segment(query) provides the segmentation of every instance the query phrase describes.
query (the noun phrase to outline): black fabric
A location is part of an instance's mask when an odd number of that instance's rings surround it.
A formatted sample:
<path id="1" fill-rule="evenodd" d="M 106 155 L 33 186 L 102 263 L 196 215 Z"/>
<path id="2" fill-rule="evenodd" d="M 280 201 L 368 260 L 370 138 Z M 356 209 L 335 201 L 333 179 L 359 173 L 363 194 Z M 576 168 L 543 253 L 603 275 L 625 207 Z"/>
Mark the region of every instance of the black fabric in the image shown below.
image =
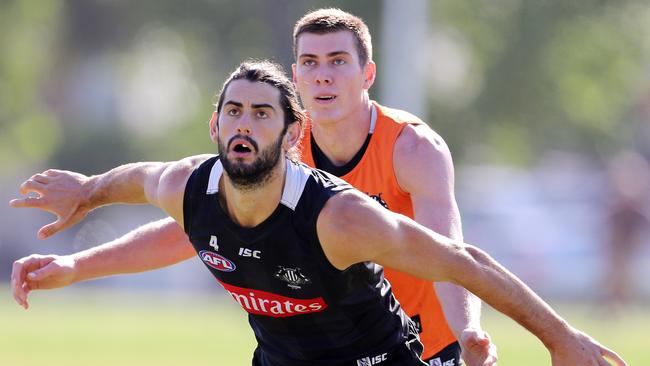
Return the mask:
<path id="1" fill-rule="evenodd" d="M 450 344 L 433 356 L 425 361 L 427 365 L 432 366 L 457 366 L 462 365 L 461 358 L 461 348 L 458 342 L 455 342 Z"/>
<path id="2" fill-rule="evenodd" d="M 281 203 L 265 221 L 253 228 L 243 228 L 234 223 L 219 205 L 218 193 L 206 194 L 212 167 L 221 162 L 215 157 L 205 161 L 192 175 L 185 188 L 184 211 L 185 229 L 200 258 L 215 277 L 230 294 L 249 314 L 249 321 L 258 343 L 254 359 L 254 365 L 359 365 L 356 361 L 370 355 L 381 355 L 405 344 L 416 331 L 392 294 L 389 283 L 384 279 L 382 266 L 369 262 L 356 264 L 342 272 L 332 266 L 323 253 L 316 231 L 316 222 L 321 210 L 330 197 L 352 187 L 340 179 L 302 164 L 289 166 L 296 174 L 292 179 L 288 173 L 286 185 L 291 186 L 296 179 L 306 180 L 294 210 L 290 204 Z M 210 242 L 216 238 L 217 243 L 210 247 Z"/>
<path id="3" fill-rule="evenodd" d="M 347 174 L 355 168 L 362 158 L 371 140 L 372 134 L 369 133 L 364 143 L 360 149 L 349 162 L 341 166 L 338 166 L 332 163 L 322 151 L 316 142 L 313 135 L 310 135 L 311 143 L 312 156 L 314 160 L 315 167 L 321 170 L 325 171 L 338 177 L 341 177 Z"/>
<path id="4" fill-rule="evenodd" d="M 344 366 L 348 365 L 357 366 L 369 366 L 373 365 L 384 366 L 426 366 L 427 364 L 421 360 L 421 355 L 423 351 L 423 345 L 419 340 L 414 328 L 410 328 L 409 334 L 407 340 L 387 352 L 378 354 L 374 354 L 362 356 L 352 363 L 347 362 L 339 364 L 330 364 L 333 366 Z M 263 352 L 257 346 L 253 357 L 252 366 L 262 366 L 267 364 Z"/>

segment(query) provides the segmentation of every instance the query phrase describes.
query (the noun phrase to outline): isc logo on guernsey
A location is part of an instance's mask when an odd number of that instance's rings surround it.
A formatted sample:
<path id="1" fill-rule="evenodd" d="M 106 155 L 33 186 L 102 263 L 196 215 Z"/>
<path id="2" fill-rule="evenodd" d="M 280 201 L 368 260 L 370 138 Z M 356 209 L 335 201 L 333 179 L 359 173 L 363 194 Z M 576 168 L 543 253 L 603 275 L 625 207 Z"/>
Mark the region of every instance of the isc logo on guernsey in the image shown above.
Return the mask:
<path id="1" fill-rule="evenodd" d="M 220 271 L 231 272 L 235 270 L 236 266 L 233 262 L 219 254 L 204 250 L 199 252 L 200 258 L 209 266 Z"/>

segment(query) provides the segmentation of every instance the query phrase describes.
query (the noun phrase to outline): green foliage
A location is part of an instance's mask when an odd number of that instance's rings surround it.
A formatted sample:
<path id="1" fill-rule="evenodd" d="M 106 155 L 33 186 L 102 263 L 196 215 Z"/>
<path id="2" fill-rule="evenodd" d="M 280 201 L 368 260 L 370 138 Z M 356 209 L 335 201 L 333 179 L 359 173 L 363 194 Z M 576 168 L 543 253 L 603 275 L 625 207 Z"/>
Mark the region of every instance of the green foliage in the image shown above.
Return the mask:
<path id="1" fill-rule="evenodd" d="M 551 149 L 570 150 L 595 157 L 617 151 L 629 143 L 638 127 L 630 123 L 629 116 L 640 102 L 638 95 L 640 89 L 647 89 L 650 82 L 644 75 L 650 56 L 646 40 L 650 22 L 650 8 L 646 2 L 634 1 L 619 2 L 615 7 L 606 1 L 563 2 L 557 1 L 535 2 L 504 0 L 497 3 L 477 1 L 450 1 L 436 2 L 434 19 L 457 32 L 471 47 L 473 67 L 482 86 L 474 101 L 461 108 L 434 101 L 432 105 L 432 123 L 446 139 L 463 161 L 478 146 L 488 147 L 490 161 L 497 163 L 530 164 L 545 151 Z"/>
<path id="2" fill-rule="evenodd" d="M 203 122 L 210 116 L 212 98 L 229 71 L 245 57 L 271 57 L 288 67 L 292 61 L 291 34 L 293 24 L 306 10 L 327 6 L 341 7 L 363 17 L 372 29 L 376 60 L 381 60 L 382 48 L 381 2 L 369 0 L 351 2 L 315 0 L 294 3 L 288 0 L 260 1 L 205 1 L 188 4 L 166 1 L 140 3 L 95 1 L 9 1 L 0 2 L 0 138 L 0 162 L 8 168 L 24 158 L 37 165 L 75 166 L 108 164 L 97 154 L 82 152 L 102 137 L 97 133 L 106 132 L 104 139 L 115 139 L 121 153 L 109 161 L 174 158 L 190 154 L 214 151 Z M 476 151 L 490 151 L 488 155 L 478 154 L 489 162 L 527 165 L 550 149 L 569 149 L 586 155 L 599 156 L 618 150 L 631 142 L 639 125 L 630 121 L 644 90 L 650 89 L 647 72 L 650 55 L 650 6 L 643 0 L 610 1 L 588 0 L 582 2 L 505 0 L 430 1 L 430 29 L 450 35 L 470 59 L 462 98 L 430 98 L 430 114 L 424 117 L 447 140 L 459 163 L 470 160 Z M 156 105 L 178 112 L 173 114 L 174 123 L 158 125 L 156 118 L 145 118 Z M 199 97 L 192 104 L 173 97 L 174 85 L 180 85 Z M 160 35 L 153 44 L 147 44 L 147 31 Z M 144 93 L 149 105 L 131 96 Z M 96 154 L 101 161 L 76 162 L 79 158 L 94 159 Z M 157 131 L 153 134 L 141 133 L 143 127 Z M 138 110 L 137 122 L 129 121 Z M 404 67 L 410 67 L 407 54 Z"/>
<path id="3" fill-rule="evenodd" d="M 2 54 L 0 61 L 0 138 L 2 145 L 0 149 L 0 162 L 7 170 L 16 164 L 35 163 L 45 161 L 51 157 L 57 149 L 61 148 L 61 132 L 57 117 L 44 106 L 40 90 L 43 81 L 52 66 L 49 62 L 58 35 L 61 13 L 61 3 L 56 1 L 43 3 L 36 1 L 8 1 L 0 4 L 0 47 Z"/>

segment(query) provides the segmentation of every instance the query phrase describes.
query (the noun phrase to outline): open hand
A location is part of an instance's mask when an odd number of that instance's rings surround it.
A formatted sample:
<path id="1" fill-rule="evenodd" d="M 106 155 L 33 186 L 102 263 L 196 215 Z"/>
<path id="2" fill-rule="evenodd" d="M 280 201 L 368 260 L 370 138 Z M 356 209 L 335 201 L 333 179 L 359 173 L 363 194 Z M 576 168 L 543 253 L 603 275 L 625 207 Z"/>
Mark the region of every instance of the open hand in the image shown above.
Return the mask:
<path id="1" fill-rule="evenodd" d="M 88 214 L 87 201 L 87 193 L 84 189 L 84 183 L 88 180 L 87 176 L 74 172 L 51 169 L 33 176 L 21 184 L 20 193 L 28 197 L 14 199 L 9 202 L 10 207 L 17 208 L 37 208 L 55 214 L 58 218 L 53 222 L 44 226 L 39 230 L 37 235 L 39 239 L 44 239 L 79 222 Z"/>
<path id="2" fill-rule="evenodd" d="M 549 348 L 551 354 L 552 366 L 608 366 L 612 365 L 623 366 L 627 366 L 626 362 L 617 354 L 613 351 L 607 348 L 586 334 L 576 329 L 571 329 L 569 338 L 564 340 L 557 346 Z"/>

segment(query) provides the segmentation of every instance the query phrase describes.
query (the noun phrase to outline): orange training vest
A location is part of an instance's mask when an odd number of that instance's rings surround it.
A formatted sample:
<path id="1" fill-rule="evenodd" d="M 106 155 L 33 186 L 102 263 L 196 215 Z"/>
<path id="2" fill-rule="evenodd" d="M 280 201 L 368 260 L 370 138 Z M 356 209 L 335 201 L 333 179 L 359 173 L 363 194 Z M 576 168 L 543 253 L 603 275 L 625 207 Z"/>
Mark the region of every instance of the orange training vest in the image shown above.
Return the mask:
<path id="1" fill-rule="evenodd" d="M 347 174 L 341 177 L 362 192 L 364 192 L 390 210 L 414 218 L 410 195 L 399 187 L 394 171 L 393 162 L 393 153 L 395 142 L 405 126 L 409 124 L 424 124 L 421 120 L 409 113 L 381 106 L 373 101 L 373 105 L 376 111 L 376 125 L 367 149 L 358 164 Z M 422 357 L 428 359 L 456 340 L 446 321 L 444 314 L 432 283 L 389 268 L 385 268 L 385 275 L 391 284 L 393 292 L 405 311 L 419 326 L 421 330 L 420 336 L 425 348 Z M 315 165 L 311 149 L 311 121 L 305 125 L 304 135 L 301 141 L 301 160 L 308 165 L 314 167 Z"/>

